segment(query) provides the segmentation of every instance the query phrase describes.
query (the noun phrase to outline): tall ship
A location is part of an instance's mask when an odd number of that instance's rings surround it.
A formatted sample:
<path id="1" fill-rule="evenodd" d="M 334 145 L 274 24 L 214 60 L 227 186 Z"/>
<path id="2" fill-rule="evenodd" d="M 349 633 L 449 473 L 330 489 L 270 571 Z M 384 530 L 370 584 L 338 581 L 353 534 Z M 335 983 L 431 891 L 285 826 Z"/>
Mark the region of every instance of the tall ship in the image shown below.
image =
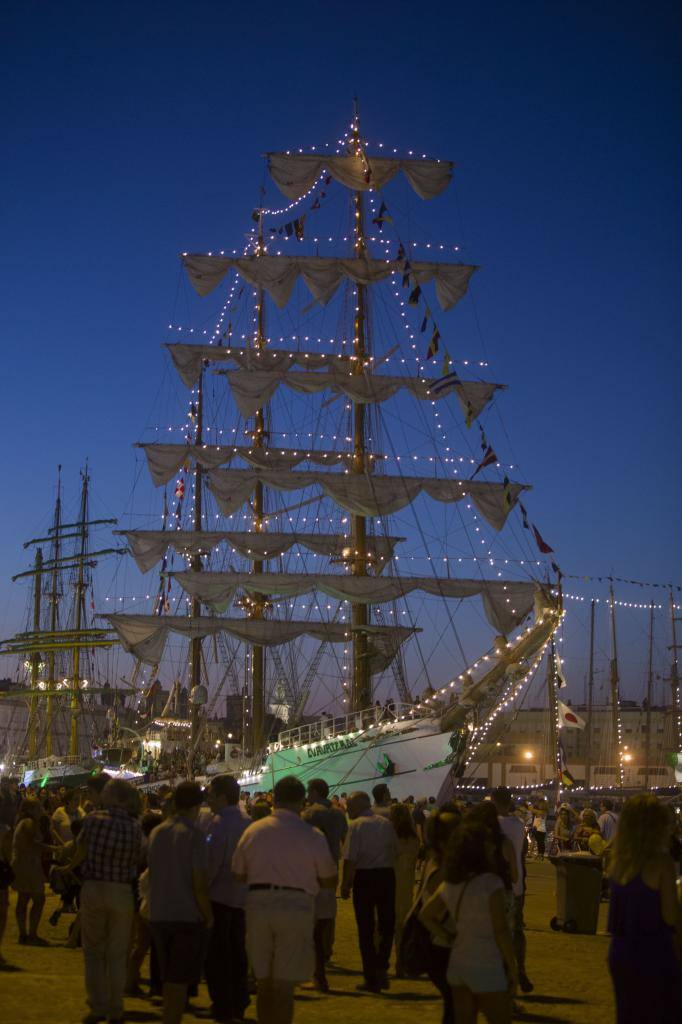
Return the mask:
<path id="1" fill-rule="evenodd" d="M 473 766 L 497 715 L 547 663 L 554 701 L 561 671 L 553 640 L 564 616 L 556 556 L 530 518 L 527 484 L 514 464 L 502 415 L 504 386 L 492 377 L 487 360 L 470 357 L 478 338 L 475 312 L 462 322 L 457 306 L 466 307 L 476 264 L 462 261 L 460 245 L 420 236 L 421 201 L 438 206 L 453 177 L 453 163 L 367 142 L 356 110 L 348 128 L 334 144 L 266 154 L 267 173 L 282 197 L 274 202 L 262 186 L 245 218 L 246 244 L 241 248 L 182 254 L 182 304 L 165 342 L 178 383 L 161 420 L 138 445 L 158 494 L 143 530 L 135 522 L 121 532 L 151 594 L 145 611 L 129 602 L 105 619 L 150 685 L 166 670 L 188 695 L 182 715 L 168 707 L 148 727 L 185 775 L 231 769 L 250 792 L 270 789 L 281 776 L 323 777 L 336 793 L 388 781 L 395 797 L 437 795 L 473 780 Z M 228 707 L 238 707 L 241 720 L 226 753 L 220 741 L 207 741 L 212 723 Z M 431 221 L 446 230 L 447 216 L 439 212 Z"/>

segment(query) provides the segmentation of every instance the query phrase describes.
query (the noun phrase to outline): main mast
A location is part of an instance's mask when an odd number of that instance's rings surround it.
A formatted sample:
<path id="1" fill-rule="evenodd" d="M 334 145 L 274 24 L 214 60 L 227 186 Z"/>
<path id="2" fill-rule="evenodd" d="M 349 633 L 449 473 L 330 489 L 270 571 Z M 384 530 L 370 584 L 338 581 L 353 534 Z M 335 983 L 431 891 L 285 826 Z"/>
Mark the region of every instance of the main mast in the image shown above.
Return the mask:
<path id="1" fill-rule="evenodd" d="M 253 645 L 251 651 L 252 667 L 251 749 L 253 753 L 261 749 L 265 742 L 264 726 L 265 710 L 265 649 L 260 645 Z M 256 295 L 256 318 L 255 347 L 259 351 L 265 348 L 266 343 L 265 332 L 264 290 L 258 287 Z M 264 504 L 263 483 L 259 480 L 255 485 L 252 507 L 253 513 L 253 529 L 257 534 L 264 531 Z M 256 410 L 252 442 L 255 449 L 264 447 L 265 431 L 265 421 L 263 407 Z M 262 620 L 266 602 L 265 595 L 253 595 L 249 618 Z M 263 228 L 263 212 L 259 209 L 257 255 L 262 255 L 264 251 Z M 263 560 L 253 560 L 253 574 L 258 575 L 263 574 Z"/>
<path id="2" fill-rule="evenodd" d="M 351 700 L 352 711 L 359 711 L 369 706 L 372 701 L 371 680 L 367 647 L 367 634 L 364 630 L 369 620 L 369 607 L 365 604 L 352 604 L 351 621 L 353 629 L 353 670 Z M 360 283 L 356 283 L 356 304 L 354 313 L 353 364 L 353 374 L 363 374 L 367 352 L 366 339 L 366 286 Z M 353 402 L 353 458 L 350 471 L 356 474 L 364 474 L 366 469 L 365 408 L 363 403 Z M 364 576 L 367 572 L 367 544 L 366 521 L 364 515 L 352 515 L 353 575 Z M 366 256 L 366 244 L 364 236 L 363 191 L 355 191 L 353 201 L 354 212 L 353 225 L 355 257 L 361 259 Z M 359 129 L 359 118 L 356 100 L 352 133 L 352 142 L 356 159 L 362 159 L 362 147 Z"/>

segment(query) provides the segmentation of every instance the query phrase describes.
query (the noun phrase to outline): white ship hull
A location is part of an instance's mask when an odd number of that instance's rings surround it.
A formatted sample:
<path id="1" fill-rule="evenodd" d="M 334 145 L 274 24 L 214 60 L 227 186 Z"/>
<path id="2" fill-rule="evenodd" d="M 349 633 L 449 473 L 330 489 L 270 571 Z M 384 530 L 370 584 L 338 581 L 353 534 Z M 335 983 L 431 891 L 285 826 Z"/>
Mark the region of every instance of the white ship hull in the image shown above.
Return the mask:
<path id="1" fill-rule="evenodd" d="M 272 789 L 282 777 L 293 775 L 305 784 L 314 777 L 326 780 L 332 794 L 357 790 L 371 791 L 379 782 L 387 782 L 393 796 L 401 800 L 412 794 L 415 798 L 437 796 L 451 768 L 450 763 L 443 763 L 451 752 L 448 733 L 441 732 L 438 718 L 423 718 L 418 720 L 386 723 L 342 735 L 323 736 L 319 741 L 288 746 L 277 745 L 268 754 L 264 765 L 258 771 L 244 772 L 239 778 L 240 787 L 251 794 Z"/>

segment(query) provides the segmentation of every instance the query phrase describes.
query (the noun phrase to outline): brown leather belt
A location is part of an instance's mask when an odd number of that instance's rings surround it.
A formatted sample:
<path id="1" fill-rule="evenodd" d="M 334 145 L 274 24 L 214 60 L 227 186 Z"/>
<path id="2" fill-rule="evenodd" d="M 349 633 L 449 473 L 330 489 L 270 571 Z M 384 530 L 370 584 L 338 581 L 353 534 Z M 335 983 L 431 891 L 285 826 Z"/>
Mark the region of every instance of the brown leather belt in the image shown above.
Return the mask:
<path id="1" fill-rule="evenodd" d="M 299 892 L 305 892 L 304 889 L 296 887 L 284 886 L 263 883 L 249 884 L 249 891 L 264 890 L 290 891 Z"/>

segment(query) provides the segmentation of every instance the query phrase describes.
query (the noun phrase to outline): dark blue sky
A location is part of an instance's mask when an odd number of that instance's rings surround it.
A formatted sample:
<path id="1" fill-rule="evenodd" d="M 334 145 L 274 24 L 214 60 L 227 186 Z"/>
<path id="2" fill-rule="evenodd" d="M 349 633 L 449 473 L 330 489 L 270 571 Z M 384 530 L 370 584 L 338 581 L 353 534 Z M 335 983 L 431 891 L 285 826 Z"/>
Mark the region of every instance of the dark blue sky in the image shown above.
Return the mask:
<path id="1" fill-rule="evenodd" d="M 3 354 L 2 407 L 6 441 L 0 617 L 3 634 L 19 625 L 25 603 L 6 579 L 25 565 L 19 542 L 46 525 L 59 461 L 75 491 L 79 464 L 91 458 L 99 514 L 120 512 L 128 505 L 135 466 L 130 446 L 153 420 L 153 403 L 169 371 L 159 345 L 176 310 L 178 251 L 240 246 L 263 178 L 262 152 L 335 140 L 350 118 L 352 95 L 359 93 L 367 137 L 455 160 L 459 222 L 449 214 L 447 238 L 464 243 L 467 258 L 484 266 L 473 286 L 481 336 L 498 378 L 510 384 L 503 414 L 519 464 L 533 484 L 532 515 L 555 548 L 564 571 L 681 582 L 679 436 L 680 223 L 679 184 L 680 18 L 674 3 L 452 3 L 236 4 L 215 2 L 10 4 L 2 6 L 3 157 L 0 168 L 0 321 Z"/>

